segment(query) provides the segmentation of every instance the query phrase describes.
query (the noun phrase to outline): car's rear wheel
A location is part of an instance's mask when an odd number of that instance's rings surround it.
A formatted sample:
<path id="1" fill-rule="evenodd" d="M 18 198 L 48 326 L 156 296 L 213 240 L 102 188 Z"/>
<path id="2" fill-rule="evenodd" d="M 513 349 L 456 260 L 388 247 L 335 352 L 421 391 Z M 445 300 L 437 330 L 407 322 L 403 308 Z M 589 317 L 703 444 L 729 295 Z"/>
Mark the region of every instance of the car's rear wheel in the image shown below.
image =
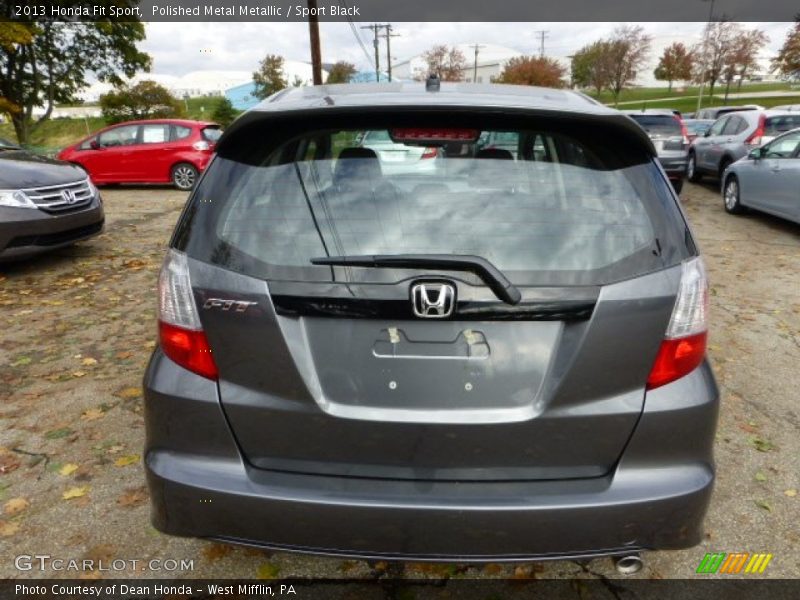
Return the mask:
<path id="1" fill-rule="evenodd" d="M 674 189 L 676 194 L 680 194 L 682 190 L 683 186 L 683 179 L 679 179 L 675 180 L 670 180 L 671 183 L 673 188 Z"/>
<path id="2" fill-rule="evenodd" d="M 688 158 L 687 169 L 687 177 L 690 182 L 697 183 L 702 179 L 702 175 L 697 171 L 696 157 L 694 153 L 690 153 Z"/>
<path id="3" fill-rule="evenodd" d="M 171 179 L 174 186 L 178 189 L 184 191 L 192 190 L 197 179 L 198 173 L 197 169 L 192 165 L 188 163 L 181 163 L 172 167 Z"/>
<path id="4" fill-rule="evenodd" d="M 735 175 L 730 175 L 727 179 L 723 188 L 723 196 L 725 211 L 731 214 L 742 214 L 747 210 L 741 205 L 740 196 L 740 189 L 738 179 Z"/>

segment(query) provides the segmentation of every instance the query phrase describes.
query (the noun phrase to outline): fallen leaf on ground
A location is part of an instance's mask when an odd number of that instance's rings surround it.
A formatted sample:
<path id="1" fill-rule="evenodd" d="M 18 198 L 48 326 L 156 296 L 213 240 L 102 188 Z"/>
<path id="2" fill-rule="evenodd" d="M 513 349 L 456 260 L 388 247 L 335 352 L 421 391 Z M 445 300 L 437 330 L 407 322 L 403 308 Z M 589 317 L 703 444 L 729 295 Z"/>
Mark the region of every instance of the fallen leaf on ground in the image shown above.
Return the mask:
<path id="1" fill-rule="evenodd" d="M 143 504 L 148 498 L 148 494 L 146 486 L 142 486 L 134 488 L 130 488 L 117 499 L 117 503 L 122 506 L 137 506 Z"/>
<path id="2" fill-rule="evenodd" d="M 795 489 L 788 489 L 784 491 L 784 495 L 788 497 L 796 497 L 797 495 L 797 490 Z"/>
<path id="3" fill-rule="evenodd" d="M 140 458 L 139 454 L 130 455 L 122 456 L 118 458 L 114 462 L 115 466 L 122 467 L 137 463 L 139 462 Z"/>
<path id="4" fill-rule="evenodd" d="M 22 366 L 30 364 L 32 361 L 31 357 L 24 356 L 19 358 L 14 362 L 9 365 L 12 367 Z"/>
<path id="5" fill-rule="evenodd" d="M 0 536 L 4 537 L 8 537 L 15 534 L 19 531 L 20 527 L 19 523 L 10 521 L 0 521 Z"/>
<path id="6" fill-rule="evenodd" d="M 72 374 L 73 377 L 78 378 L 85 376 L 87 374 L 83 371 L 76 371 L 72 372 Z"/>
<path id="7" fill-rule="evenodd" d="M 72 463 L 67 463 L 61 467 L 58 471 L 60 475 L 64 476 L 68 476 L 78 470 L 79 465 Z"/>
<path id="8" fill-rule="evenodd" d="M 13 515 L 21 512 L 25 510 L 30 506 L 30 502 L 24 498 L 19 497 L 8 500 L 3 506 L 3 512 L 8 515 Z"/>
<path id="9" fill-rule="evenodd" d="M 205 558 L 209 560 L 217 560 L 229 554 L 233 549 L 230 545 L 218 543 L 210 543 L 203 548 L 202 553 Z"/>
<path id="10" fill-rule="evenodd" d="M 762 482 L 767 481 L 767 477 L 764 473 L 760 471 L 756 473 L 754 477 L 756 481 Z"/>
<path id="11" fill-rule="evenodd" d="M 103 410 L 97 408 L 87 409 L 81 416 L 81 419 L 88 421 L 95 420 L 103 417 L 105 413 Z"/>
<path id="12" fill-rule="evenodd" d="M 128 351 L 122 351 L 124 352 L 119 352 L 116 354 L 116 358 L 119 359 L 125 359 L 130 358 L 133 354 L 132 352 Z"/>
<path id="13" fill-rule="evenodd" d="M 51 430 L 45 433 L 45 438 L 50 439 L 58 439 L 66 437 L 73 433 L 73 430 L 67 427 L 63 427 Z"/>
<path id="14" fill-rule="evenodd" d="M 756 505 L 757 506 L 769 512 L 773 511 L 771 506 L 767 501 L 763 500 L 756 500 L 754 501 Z"/>
<path id="15" fill-rule="evenodd" d="M 82 359 L 81 364 L 85 366 L 91 366 L 96 365 L 98 361 L 96 359 L 89 357 L 87 357 Z"/>
<path id="16" fill-rule="evenodd" d="M 6 474 L 11 472 L 15 470 L 20 466 L 20 462 L 15 456 L 10 454 L 0 456 L 0 474 Z"/>
<path id="17" fill-rule="evenodd" d="M 62 493 L 62 498 L 66 500 L 83 497 L 87 494 L 89 490 L 89 486 L 81 486 L 72 488 Z"/>
<path id="18" fill-rule="evenodd" d="M 273 579 L 277 577 L 280 571 L 279 566 L 272 563 L 263 563 L 259 565 L 256 571 L 256 575 L 257 579 Z"/>
<path id="19" fill-rule="evenodd" d="M 141 388 L 133 387 L 128 387 L 117 391 L 113 394 L 121 398 L 128 399 L 140 397 L 142 394 Z"/>

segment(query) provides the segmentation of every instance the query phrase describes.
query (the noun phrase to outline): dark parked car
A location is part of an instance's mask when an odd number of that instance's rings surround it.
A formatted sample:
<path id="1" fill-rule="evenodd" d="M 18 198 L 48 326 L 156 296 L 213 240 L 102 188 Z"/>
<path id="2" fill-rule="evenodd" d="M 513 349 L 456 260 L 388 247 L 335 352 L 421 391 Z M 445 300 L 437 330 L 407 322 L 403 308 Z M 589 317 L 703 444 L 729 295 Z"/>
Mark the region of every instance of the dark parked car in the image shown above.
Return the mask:
<path id="1" fill-rule="evenodd" d="M 619 565 L 636 566 L 640 550 L 686 548 L 699 543 L 714 479 L 713 449 L 719 394 L 705 354 L 708 292 L 703 262 L 649 137 L 633 120 L 580 94 L 526 86 L 396 83 L 391 86 L 332 85 L 282 91 L 237 120 L 219 140 L 217 152 L 176 226 L 159 280 L 159 342 L 144 376 L 147 439 L 144 455 L 155 527 L 163 532 L 297 551 L 391 559 L 494 561 L 606 556 L 626 557 Z M 466 167 L 386 174 L 374 150 L 341 143 L 371 131 L 386 132 L 393 143 L 425 148 L 457 143 L 474 144 L 485 134 L 514 131 L 519 141 L 517 158 L 506 148 L 482 148 L 470 156 L 442 156 L 442 162 L 461 161 Z"/>
<path id="2" fill-rule="evenodd" d="M 769 142 L 777 136 L 792 129 L 800 127 L 800 114 L 796 112 L 769 110 L 733 113 L 720 117 L 704 135 L 695 139 L 689 150 L 689 162 L 687 168 L 687 176 L 690 181 L 697 182 L 706 174 L 721 180 L 727 167 L 737 160 L 747 155 L 752 149 Z"/>
<path id="3" fill-rule="evenodd" d="M 0 262 L 24 258 L 95 236 L 103 230 L 104 216 L 100 195 L 84 171 L 77 166 L 31 154 L 22 150 L 16 145 L 2 140 L 0 144 Z"/>
<path id="4" fill-rule="evenodd" d="M 622 111 L 641 126 L 652 141 L 657 151 L 659 160 L 677 193 L 681 192 L 686 171 L 689 142 L 688 133 L 680 117 L 671 110 L 644 109 L 635 111 Z"/>
<path id="5" fill-rule="evenodd" d="M 742 214 L 751 208 L 793 221 L 800 224 L 800 128 L 776 138 L 763 146 L 752 150 L 748 156 L 732 164 L 725 174 L 722 189 L 725 210 L 732 214 Z"/>
<path id="6" fill-rule="evenodd" d="M 60 159 L 80 165 L 89 173 L 96 184 L 125 183 L 171 183 L 180 190 L 190 190 L 210 160 L 217 140 L 221 134 L 220 126 L 215 123 L 173 119 L 131 121 L 111 126 L 63 150 L 59 155 Z"/>

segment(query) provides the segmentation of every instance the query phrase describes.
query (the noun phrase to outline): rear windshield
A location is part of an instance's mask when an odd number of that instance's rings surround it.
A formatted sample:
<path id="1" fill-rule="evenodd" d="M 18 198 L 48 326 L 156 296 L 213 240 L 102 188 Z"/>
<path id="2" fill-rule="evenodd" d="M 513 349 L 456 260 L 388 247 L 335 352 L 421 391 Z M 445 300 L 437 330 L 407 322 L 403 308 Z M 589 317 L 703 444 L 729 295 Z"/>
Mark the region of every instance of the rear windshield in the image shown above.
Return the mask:
<path id="1" fill-rule="evenodd" d="M 204 139 L 211 142 L 215 142 L 219 140 L 222 134 L 222 129 L 217 126 L 210 126 L 202 129 L 202 135 Z"/>
<path id="2" fill-rule="evenodd" d="M 676 118 L 666 115 L 630 115 L 648 134 L 660 136 L 681 136 L 682 132 L 681 127 Z"/>
<path id="3" fill-rule="evenodd" d="M 517 284 L 605 284 L 675 264 L 687 256 L 685 225 L 664 180 L 649 156 L 643 153 L 637 162 L 620 161 L 610 146 L 606 148 L 558 133 L 543 131 L 475 131 L 476 136 L 468 141 L 423 140 L 404 144 L 387 129 L 320 131 L 290 140 L 255 162 L 250 155 L 247 165 L 218 155 L 195 192 L 172 243 L 195 258 L 264 279 L 322 281 L 345 277 L 356 282 L 394 282 L 405 274 L 391 269 L 333 268 L 310 265 L 310 258 L 325 256 L 422 253 L 478 255 L 489 260 Z M 486 140 L 502 140 L 504 144 L 486 145 Z"/>
<path id="4" fill-rule="evenodd" d="M 765 136 L 777 136 L 796 128 L 800 128 L 800 114 L 794 115 L 787 115 L 770 117 L 765 120 Z"/>

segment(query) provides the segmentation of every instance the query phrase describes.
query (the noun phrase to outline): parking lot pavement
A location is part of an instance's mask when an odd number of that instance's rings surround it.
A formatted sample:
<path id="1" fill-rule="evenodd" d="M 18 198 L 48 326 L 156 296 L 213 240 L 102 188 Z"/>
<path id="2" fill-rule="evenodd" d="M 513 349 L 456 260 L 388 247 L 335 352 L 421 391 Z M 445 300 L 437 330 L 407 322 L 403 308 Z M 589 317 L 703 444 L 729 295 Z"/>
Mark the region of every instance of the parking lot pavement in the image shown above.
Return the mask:
<path id="1" fill-rule="evenodd" d="M 155 284 L 163 252 L 186 195 L 161 188 L 116 188 L 104 190 L 108 229 L 101 237 L 20 265 L 0 265 L 0 495 L 0 543 L 7 549 L 0 560 L 0 577 L 78 576 L 75 571 L 18 571 L 11 556 L 45 553 L 55 558 L 128 561 L 122 571 L 96 571 L 82 576 L 213 577 L 375 577 L 386 573 L 414 577 L 579 577 L 616 576 L 609 559 L 582 565 L 565 561 L 532 565 L 393 565 L 265 552 L 161 535 L 150 526 L 140 455 L 143 442 L 141 376 L 155 339 Z M 709 352 L 721 386 L 722 406 L 717 443 L 718 479 L 702 545 L 691 550 L 646 554 L 642 577 L 692 577 L 705 552 L 767 552 L 775 555 L 762 577 L 800 577 L 799 529 L 800 447 L 798 408 L 800 349 L 800 227 L 763 215 L 736 217 L 725 214 L 715 187 L 686 184 L 682 198 L 707 262 L 711 280 L 712 326 Z M 180 560 L 193 561 L 193 569 L 180 569 Z M 681 431 L 674 431 L 674 444 L 681 445 Z"/>

